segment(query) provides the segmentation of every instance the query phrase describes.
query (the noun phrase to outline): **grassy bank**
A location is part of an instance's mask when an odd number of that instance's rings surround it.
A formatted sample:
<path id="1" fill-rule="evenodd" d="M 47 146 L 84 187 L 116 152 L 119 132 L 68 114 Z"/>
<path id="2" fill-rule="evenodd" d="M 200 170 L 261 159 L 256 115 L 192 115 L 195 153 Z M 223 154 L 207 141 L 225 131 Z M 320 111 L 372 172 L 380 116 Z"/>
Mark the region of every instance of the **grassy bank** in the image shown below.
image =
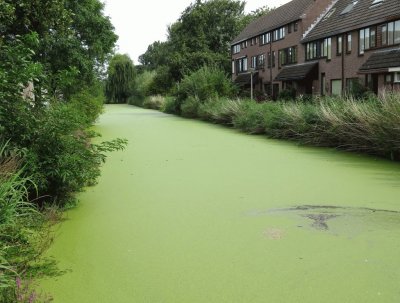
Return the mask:
<path id="1" fill-rule="evenodd" d="M 182 101 L 177 98 L 147 98 L 146 108 L 153 108 L 190 118 L 194 118 L 230 126 L 251 134 L 262 134 L 274 138 L 294 140 L 303 144 L 328 147 L 380 156 L 394 160 L 400 160 L 400 93 L 387 93 L 377 97 L 373 96 L 365 99 L 355 99 L 351 97 L 331 97 L 317 98 L 311 101 L 305 102 L 301 100 L 257 103 L 251 100 L 214 97 L 206 100 L 191 96 Z"/>

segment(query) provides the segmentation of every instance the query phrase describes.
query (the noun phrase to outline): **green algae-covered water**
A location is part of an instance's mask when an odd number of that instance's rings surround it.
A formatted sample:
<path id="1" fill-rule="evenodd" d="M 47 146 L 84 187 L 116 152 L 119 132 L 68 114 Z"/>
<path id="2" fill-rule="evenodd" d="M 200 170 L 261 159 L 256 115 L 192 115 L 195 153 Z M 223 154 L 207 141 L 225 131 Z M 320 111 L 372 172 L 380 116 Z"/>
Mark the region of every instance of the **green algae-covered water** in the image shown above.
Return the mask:
<path id="1" fill-rule="evenodd" d="M 57 236 L 49 254 L 57 259 L 65 274 L 42 283 L 44 290 L 53 294 L 56 302 L 98 303 L 102 302 L 169 303 L 223 302 L 236 303 L 348 302 L 355 303 L 400 302 L 400 166 L 396 163 L 324 149 L 299 147 L 294 144 L 241 134 L 234 130 L 124 105 L 108 106 L 97 127 L 105 140 L 121 136 L 130 140 L 126 150 L 110 154 L 98 184 L 80 195 L 81 205 L 67 214 L 67 218 L 58 229 Z"/>

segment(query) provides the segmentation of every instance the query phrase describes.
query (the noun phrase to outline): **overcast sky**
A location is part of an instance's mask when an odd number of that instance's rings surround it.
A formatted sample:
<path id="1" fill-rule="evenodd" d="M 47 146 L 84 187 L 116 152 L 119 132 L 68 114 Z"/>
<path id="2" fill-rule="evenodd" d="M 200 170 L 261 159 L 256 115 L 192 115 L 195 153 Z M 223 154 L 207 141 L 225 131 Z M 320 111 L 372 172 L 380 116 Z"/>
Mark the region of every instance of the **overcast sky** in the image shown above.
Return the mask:
<path id="1" fill-rule="evenodd" d="M 157 40 L 166 41 L 167 26 L 177 20 L 186 7 L 187 7 L 195 0 L 175 0 L 171 1 L 141 0 L 140 2 L 137 0 L 130 1 L 124 0 L 104 0 L 105 4 L 105 15 L 110 17 L 113 24 L 119 37 L 118 44 L 118 53 L 128 53 L 137 65 L 138 57 L 145 52 L 150 44 Z M 250 12 L 265 5 L 272 7 L 277 7 L 289 1 L 290 0 L 248 0 L 246 6 L 246 12 Z"/>

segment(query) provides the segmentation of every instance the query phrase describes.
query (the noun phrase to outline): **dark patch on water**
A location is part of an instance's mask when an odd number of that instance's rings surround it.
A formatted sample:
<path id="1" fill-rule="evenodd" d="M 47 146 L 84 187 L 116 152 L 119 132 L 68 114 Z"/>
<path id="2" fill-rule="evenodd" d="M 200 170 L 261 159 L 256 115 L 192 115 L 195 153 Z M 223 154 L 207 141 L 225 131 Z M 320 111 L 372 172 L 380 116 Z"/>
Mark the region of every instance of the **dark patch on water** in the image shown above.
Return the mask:
<path id="1" fill-rule="evenodd" d="M 363 231 L 388 230 L 399 230 L 400 224 L 400 211 L 383 209 L 377 209 L 365 207 L 352 207 L 328 205 L 299 205 L 290 207 L 278 209 L 260 210 L 254 210 L 248 213 L 248 215 L 257 217 L 267 215 L 278 214 L 282 215 L 287 214 L 293 215 L 311 220 L 310 226 L 314 229 L 321 231 L 329 231 L 336 234 L 345 232 L 348 234 L 354 235 Z M 329 224 L 330 220 L 338 218 L 335 223 Z M 301 223 L 298 227 L 304 227 Z"/>
<path id="2" fill-rule="evenodd" d="M 377 209 L 362 207 L 344 207 L 328 205 L 302 205 L 293 207 L 288 208 L 278 209 L 273 209 L 269 210 L 269 212 L 273 212 L 278 211 L 276 212 L 289 211 L 298 211 L 317 210 L 322 209 L 331 210 L 358 211 L 356 210 L 363 211 L 378 212 L 382 212 L 400 214 L 400 211 L 390 210 L 381 209 Z"/>
<path id="3" fill-rule="evenodd" d="M 320 230 L 328 230 L 329 228 L 327 222 L 329 220 L 339 216 L 340 215 L 326 214 L 307 214 L 302 216 L 310 219 L 314 221 L 311 225 L 314 228 Z"/>

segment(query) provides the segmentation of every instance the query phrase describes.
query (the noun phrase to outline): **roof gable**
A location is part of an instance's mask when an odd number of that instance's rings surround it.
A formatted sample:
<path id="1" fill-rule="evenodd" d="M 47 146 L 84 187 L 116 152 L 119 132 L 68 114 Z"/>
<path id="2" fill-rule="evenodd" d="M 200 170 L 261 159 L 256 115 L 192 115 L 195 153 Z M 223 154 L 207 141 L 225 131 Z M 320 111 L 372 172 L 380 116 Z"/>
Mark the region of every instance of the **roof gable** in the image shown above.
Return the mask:
<path id="1" fill-rule="evenodd" d="M 313 4 L 316 0 L 293 0 L 273 10 L 267 14 L 260 17 L 249 24 L 231 43 L 234 44 L 272 30 L 294 21 L 299 20 L 309 6 Z"/>
<path id="2" fill-rule="evenodd" d="M 324 17 L 318 24 L 316 24 L 312 30 L 308 32 L 302 42 L 306 42 L 331 36 L 349 31 L 366 26 L 383 22 L 392 19 L 396 16 L 400 17 L 400 0 L 384 0 L 376 5 L 372 5 L 373 0 L 338 0 L 332 8 L 326 15 L 328 18 Z"/>

